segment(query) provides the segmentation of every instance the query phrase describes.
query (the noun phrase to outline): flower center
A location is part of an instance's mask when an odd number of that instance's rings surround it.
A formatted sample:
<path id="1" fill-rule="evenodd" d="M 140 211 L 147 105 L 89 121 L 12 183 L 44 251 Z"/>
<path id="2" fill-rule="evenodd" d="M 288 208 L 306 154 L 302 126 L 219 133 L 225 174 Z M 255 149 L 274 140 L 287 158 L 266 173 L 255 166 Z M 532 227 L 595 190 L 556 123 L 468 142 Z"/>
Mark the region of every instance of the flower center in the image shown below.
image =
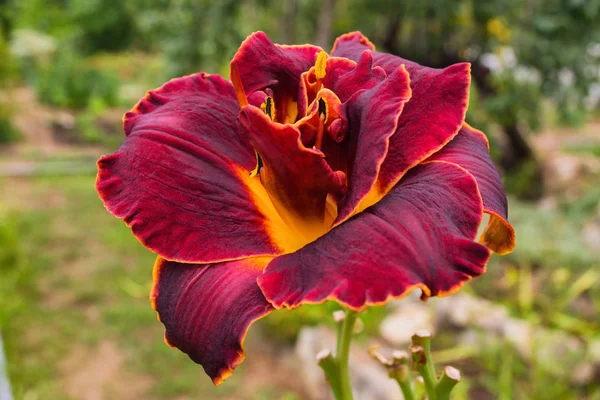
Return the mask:
<path id="1" fill-rule="evenodd" d="M 256 151 L 257 166 L 250 174 L 251 178 L 259 180 L 276 210 L 285 222 L 309 241 L 313 240 L 327 232 L 337 216 L 337 204 L 347 190 L 347 145 L 344 140 L 348 131 L 348 121 L 344 113 L 340 99 L 327 85 L 327 53 L 320 52 L 313 67 L 306 73 L 310 74 L 310 88 L 300 82 L 298 99 L 280 99 L 276 88 L 267 88 L 248 95 L 248 106 L 242 106 L 240 117 L 242 128 Z M 284 101 L 290 104 L 282 108 Z"/>

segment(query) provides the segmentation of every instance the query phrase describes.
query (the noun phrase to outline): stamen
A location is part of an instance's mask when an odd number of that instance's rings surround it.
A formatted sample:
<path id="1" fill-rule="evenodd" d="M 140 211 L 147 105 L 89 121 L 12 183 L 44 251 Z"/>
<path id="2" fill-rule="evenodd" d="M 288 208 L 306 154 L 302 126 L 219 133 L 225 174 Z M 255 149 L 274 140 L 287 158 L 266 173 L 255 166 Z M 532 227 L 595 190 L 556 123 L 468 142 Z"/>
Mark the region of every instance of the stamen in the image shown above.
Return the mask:
<path id="1" fill-rule="evenodd" d="M 325 77 L 326 73 L 326 66 L 327 54 L 325 51 L 321 51 L 318 56 L 315 65 L 315 73 L 317 80 L 321 80 Z"/>
<path id="2" fill-rule="evenodd" d="M 315 74 L 317 81 L 317 91 L 321 89 L 322 85 L 322 80 L 326 75 L 326 67 L 327 53 L 324 51 L 322 51 L 318 54 L 317 59 L 315 65 Z"/>
<path id="3" fill-rule="evenodd" d="M 274 114 L 273 99 L 271 96 L 267 96 L 267 97 L 260 107 L 263 112 L 273 121 L 274 119 Z"/>
<path id="4" fill-rule="evenodd" d="M 318 103 L 318 107 L 319 123 L 314 146 L 315 148 L 320 150 L 322 146 L 325 123 L 327 122 L 327 112 L 328 114 L 327 104 L 323 98 L 319 98 Z"/>

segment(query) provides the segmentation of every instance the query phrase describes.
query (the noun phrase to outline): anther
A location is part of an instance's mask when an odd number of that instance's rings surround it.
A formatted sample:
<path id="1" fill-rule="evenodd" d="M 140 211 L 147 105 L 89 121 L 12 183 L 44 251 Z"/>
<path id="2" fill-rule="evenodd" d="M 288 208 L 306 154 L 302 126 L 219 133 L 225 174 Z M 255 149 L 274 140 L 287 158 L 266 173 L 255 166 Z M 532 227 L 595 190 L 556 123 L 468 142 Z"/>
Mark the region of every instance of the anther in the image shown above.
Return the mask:
<path id="1" fill-rule="evenodd" d="M 261 110 L 272 120 L 274 120 L 274 114 L 273 99 L 271 96 L 267 96 L 265 100 L 266 101 L 261 104 Z"/>
<path id="2" fill-rule="evenodd" d="M 322 85 L 322 80 L 326 75 L 326 68 L 327 54 L 325 51 L 321 51 L 318 55 L 315 64 L 315 74 L 317 81 L 317 91 L 321 89 Z"/>

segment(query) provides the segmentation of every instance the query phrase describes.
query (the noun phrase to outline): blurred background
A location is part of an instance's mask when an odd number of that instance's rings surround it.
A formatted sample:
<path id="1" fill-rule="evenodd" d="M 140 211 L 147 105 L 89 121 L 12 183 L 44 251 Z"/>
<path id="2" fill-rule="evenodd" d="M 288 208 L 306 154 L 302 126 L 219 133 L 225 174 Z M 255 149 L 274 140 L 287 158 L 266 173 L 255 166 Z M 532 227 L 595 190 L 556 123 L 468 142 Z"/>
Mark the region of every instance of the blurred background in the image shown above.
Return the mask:
<path id="1" fill-rule="evenodd" d="M 486 275 L 466 285 L 459 294 L 424 304 L 412 296 L 363 314 L 364 332 L 356 338 L 353 364 L 359 399 L 398 399 L 383 370 L 366 358 L 366 347 L 377 342 L 387 349 L 406 347 L 410 335 L 420 327 L 434 330 L 434 360 L 461 368 L 464 383 L 456 390 L 456 399 L 600 399 L 600 0 L 366 0 L 0 0 L 0 331 L 7 361 L 0 361 L 0 375 L 7 373 L 15 399 L 271 399 L 288 400 L 329 398 L 313 355 L 331 340 L 333 304 L 303 307 L 294 311 L 278 311 L 255 325 L 246 341 L 247 359 L 230 379 L 216 389 L 202 370 L 183 354 L 163 345 L 163 330 L 148 302 L 154 256 L 135 240 L 126 226 L 106 212 L 94 189 L 96 158 L 115 151 L 123 140 L 121 117 L 148 90 L 175 76 L 200 71 L 228 75 L 228 63 L 243 39 L 254 30 L 265 30 L 275 42 L 287 44 L 313 42 L 329 50 L 337 34 L 360 29 L 381 49 L 435 68 L 461 61 L 471 61 L 473 82 L 467 121 L 488 134 L 494 159 L 501 170 L 510 199 L 509 216 L 516 229 L 518 246 L 511 256 L 492 258 Z M 0 399 L 7 385 L 0 377 Z"/>

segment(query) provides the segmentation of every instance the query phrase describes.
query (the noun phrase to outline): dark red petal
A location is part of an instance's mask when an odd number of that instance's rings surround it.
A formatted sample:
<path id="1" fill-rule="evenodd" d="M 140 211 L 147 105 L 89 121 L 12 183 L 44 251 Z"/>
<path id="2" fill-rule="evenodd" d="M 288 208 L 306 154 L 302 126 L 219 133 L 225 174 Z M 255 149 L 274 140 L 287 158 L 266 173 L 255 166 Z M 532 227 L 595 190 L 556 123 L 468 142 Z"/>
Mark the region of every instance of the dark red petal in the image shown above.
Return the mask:
<path id="1" fill-rule="evenodd" d="M 347 54 L 356 55 L 357 52 L 363 52 L 366 50 L 375 50 L 375 45 L 359 31 L 355 31 L 353 32 L 347 33 L 340 36 L 335 40 L 331 53 L 340 56 L 356 60 L 357 59 L 340 54 Z"/>
<path id="2" fill-rule="evenodd" d="M 473 241 L 482 218 L 482 202 L 474 177 L 453 163 L 433 162 L 412 169 L 389 194 L 376 204 L 337 227 L 324 236 L 294 253 L 281 256 L 273 260 L 258 279 L 259 285 L 267 298 L 276 307 L 295 307 L 301 304 L 335 300 L 353 309 L 361 309 L 368 305 L 383 303 L 391 298 L 403 296 L 415 287 L 421 288 L 425 297 L 446 295 L 457 290 L 468 280 L 483 273 L 490 254 L 486 247 Z"/>
<path id="3" fill-rule="evenodd" d="M 483 200 L 484 212 L 490 214 L 490 221 L 480 240 L 484 244 L 494 251 L 500 254 L 506 254 L 511 252 L 515 245 L 515 231 L 508 222 L 508 213 L 507 200 L 501 180 L 489 153 L 489 144 L 484 133 L 464 124 L 457 136 L 438 152 L 433 154 L 428 160 L 438 160 L 452 162 L 466 169 L 475 177 Z"/>
<path id="4" fill-rule="evenodd" d="M 178 348 L 189 356 L 194 362 L 201 364 L 216 386 L 222 383 L 245 358 L 245 353 L 242 347 L 247 330 L 254 321 L 270 313 L 273 309 L 257 286 L 256 279 L 270 258 L 255 258 L 210 265 L 183 264 L 166 261 L 158 257 L 153 273 L 154 283 L 150 297 L 153 307 L 158 313 L 159 319 L 165 326 L 165 340 L 170 346 Z"/>
<path id="5" fill-rule="evenodd" d="M 267 209 L 259 206 L 244 180 L 256 164 L 255 152 L 248 142 L 237 133 L 236 122 L 239 110 L 232 85 L 227 81 L 215 75 L 198 74 L 172 80 L 159 89 L 149 92 L 132 111 L 126 114 L 124 122 L 127 138 L 118 151 L 99 160 L 96 187 L 107 209 L 130 226 L 134 234 L 146 247 L 167 259 L 188 262 L 215 262 L 257 255 L 277 254 L 281 251 L 273 237 L 277 232 L 267 226 Z"/>
<path id="6" fill-rule="evenodd" d="M 381 166 L 388 153 L 389 140 L 397 129 L 398 120 L 406 103 L 411 97 L 410 80 L 407 72 L 404 67 L 400 66 L 390 75 L 386 79 L 370 90 L 363 90 L 349 100 L 345 105 L 350 127 L 349 138 L 351 142 L 350 149 L 352 161 L 350 161 L 348 192 L 339 205 L 336 225 L 350 217 L 375 184 Z"/>
<path id="7" fill-rule="evenodd" d="M 385 70 L 377 66 L 373 67 L 373 59 L 370 51 L 365 51 L 358 60 L 354 69 L 344 74 L 340 73 L 334 69 L 325 77 L 324 82 L 325 87 L 331 88 L 338 96 L 343 104 L 353 95 L 361 89 L 371 89 L 384 80 L 386 76 Z M 388 73 L 392 75 L 395 70 Z M 330 59 L 336 59 L 335 56 Z"/>
<path id="8" fill-rule="evenodd" d="M 244 41 L 232 60 L 230 65 L 231 71 L 231 80 L 235 87 L 240 104 L 245 105 L 243 98 L 249 96 L 256 91 L 271 88 L 274 94 L 276 109 L 275 117 L 277 121 L 283 122 L 290 117 L 289 107 L 297 107 L 299 85 L 302 73 L 310 69 L 315 63 L 318 53 L 323 50 L 319 47 L 310 45 L 294 46 L 275 45 L 264 32 L 254 32 Z M 287 122 L 294 122 L 294 119 Z"/>
<path id="9" fill-rule="evenodd" d="M 328 57 L 326 63 L 326 74 L 322 81 L 322 87 L 330 89 L 336 94 L 342 103 L 346 102 L 353 95 L 361 89 L 371 89 L 385 79 L 386 75 L 385 71 L 379 67 L 373 67 L 373 59 L 370 51 L 365 51 L 357 63 L 346 58 L 338 57 Z M 315 99 L 318 91 L 321 87 L 317 82 L 314 66 L 310 70 L 302 74 L 300 95 L 306 94 L 308 99 L 299 99 L 299 108 L 303 109 Z"/>
<path id="10" fill-rule="evenodd" d="M 248 139 L 260 155 L 264 166 L 259 172 L 260 179 L 276 206 L 287 222 L 293 224 L 299 220 L 314 220 L 323 226 L 326 198 L 328 193 L 337 193 L 345 188 L 345 174 L 333 171 L 325 159 L 321 151 L 305 147 L 300 140 L 300 132 L 295 126 L 281 124 L 270 121 L 268 117 L 257 108 L 249 105 L 243 108 L 239 115 L 240 130 Z M 294 215 L 293 221 L 288 218 L 288 211 Z"/>
<path id="11" fill-rule="evenodd" d="M 388 74 L 404 64 L 410 76 L 412 97 L 404 109 L 398 123 L 398 130 L 390 139 L 388 155 L 382 164 L 376 187 L 380 198 L 397 183 L 404 173 L 442 147 L 454 137 L 463 123 L 468 104 L 470 80 L 470 65 L 466 63 L 456 64 L 444 69 L 429 68 L 393 55 L 373 51 L 374 65 L 381 66 Z M 334 44 L 333 55 L 358 60 L 365 50 L 374 50 L 374 46 L 361 33 L 356 32 L 339 37 Z"/>

